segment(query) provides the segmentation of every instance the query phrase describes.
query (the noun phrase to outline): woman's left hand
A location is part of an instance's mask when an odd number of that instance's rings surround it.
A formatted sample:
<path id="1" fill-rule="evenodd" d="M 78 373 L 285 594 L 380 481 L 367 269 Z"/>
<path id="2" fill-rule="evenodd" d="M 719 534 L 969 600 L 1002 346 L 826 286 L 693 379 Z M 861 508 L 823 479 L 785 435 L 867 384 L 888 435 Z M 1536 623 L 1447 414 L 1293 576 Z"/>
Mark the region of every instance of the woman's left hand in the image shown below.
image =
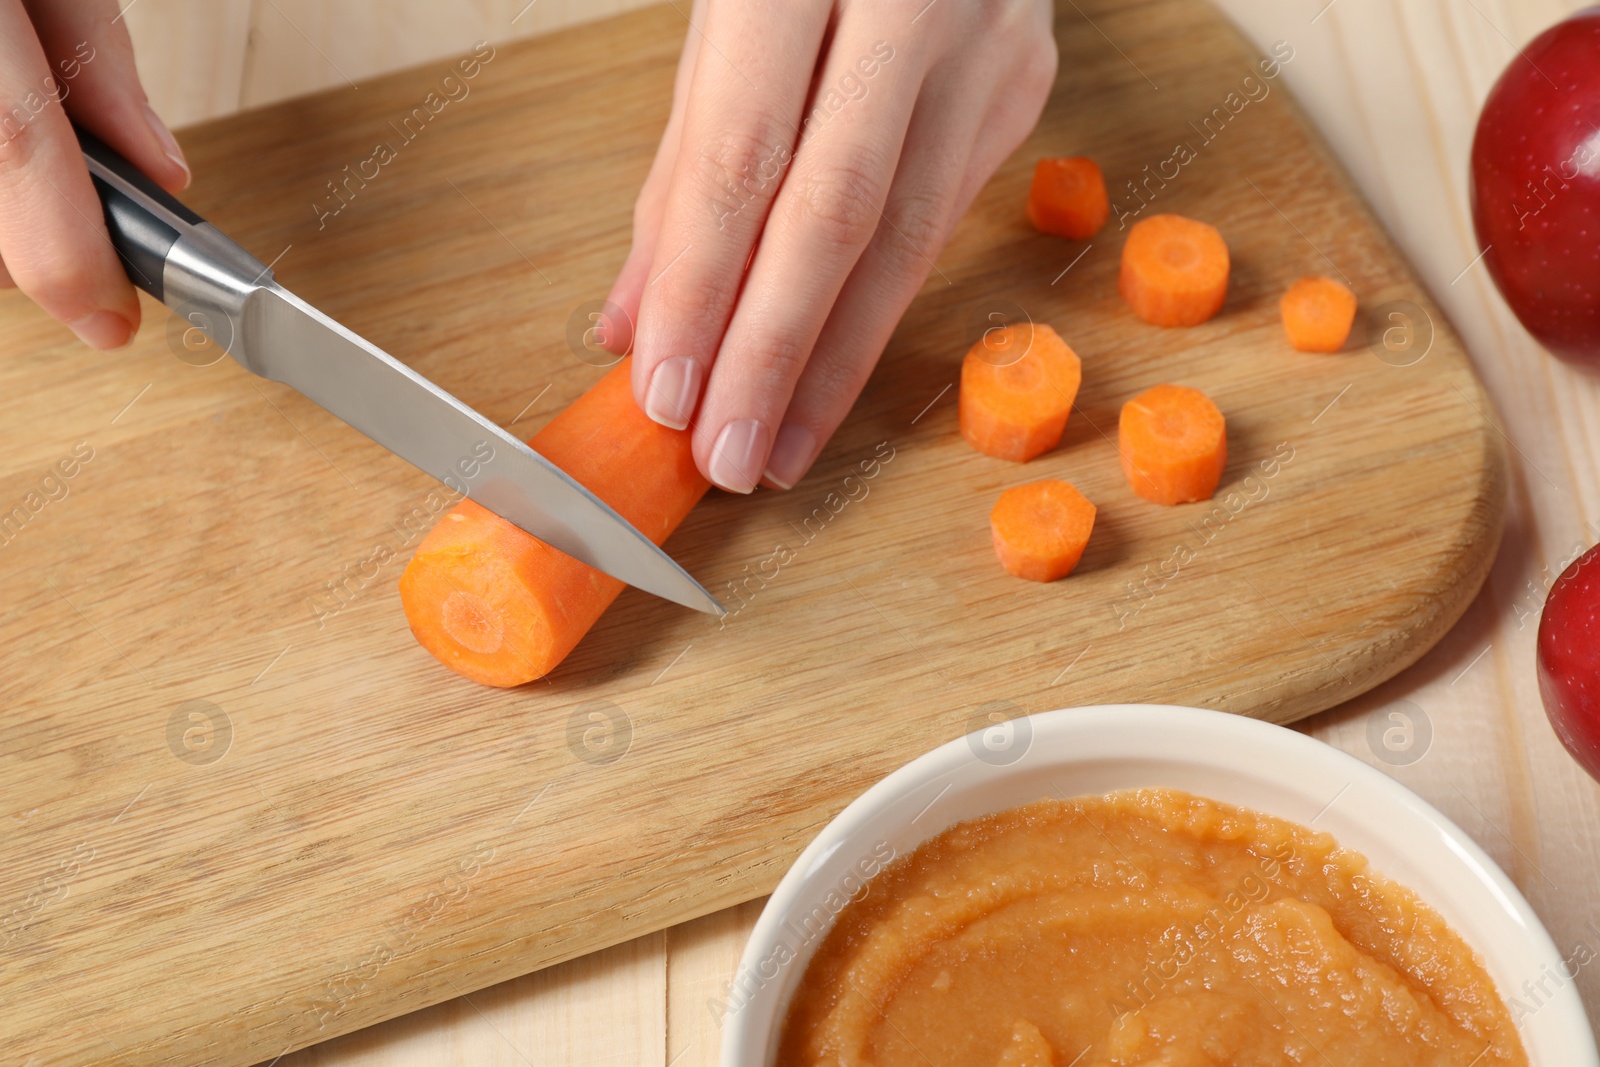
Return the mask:
<path id="1" fill-rule="evenodd" d="M 695 461 L 713 484 L 745 494 L 759 484 L 788 489 L 804 475 L 857 397 L 889 337 L 958 220 L 988 177 L 1034 126 L 1053 82 L 1057 63 L 1049 0 L 781 0 L 698 0 L 679 67 L 669 123 L 635 207 L 633 245 L 609 298 L 626 316 L 609 331 L 613 351 L 633 350 L 634 395 L 651 419 L 678 428 L 692 425 Z"/>

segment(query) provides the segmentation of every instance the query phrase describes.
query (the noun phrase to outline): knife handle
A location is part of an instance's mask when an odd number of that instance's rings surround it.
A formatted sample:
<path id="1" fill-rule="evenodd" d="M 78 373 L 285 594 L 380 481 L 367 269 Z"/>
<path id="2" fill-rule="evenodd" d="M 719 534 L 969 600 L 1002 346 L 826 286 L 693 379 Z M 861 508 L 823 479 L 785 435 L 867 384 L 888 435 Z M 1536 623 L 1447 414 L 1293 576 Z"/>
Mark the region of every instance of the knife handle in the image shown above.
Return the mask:
<path id="1" fill-rule="evenodd" d="M 164 266 L 172 247 L 187 229 L 205 223 L 202 218 L 151 180 L 102 141 L 80 127 L 74 127 L 102 205 L 110 238 L 132 283 L 158 300 L 164 300 Z"/>
<path id="2" fill-rule="evenodd" d="M 270 268 L 160 187 L 93 134 L 74 127 L 92 180 L 102 203 L 108 234 L 131 281 L 206 333 L 248 369 L 255 370 L 242 343 L 244 317 L 251 294 L 275 283 Z"/>

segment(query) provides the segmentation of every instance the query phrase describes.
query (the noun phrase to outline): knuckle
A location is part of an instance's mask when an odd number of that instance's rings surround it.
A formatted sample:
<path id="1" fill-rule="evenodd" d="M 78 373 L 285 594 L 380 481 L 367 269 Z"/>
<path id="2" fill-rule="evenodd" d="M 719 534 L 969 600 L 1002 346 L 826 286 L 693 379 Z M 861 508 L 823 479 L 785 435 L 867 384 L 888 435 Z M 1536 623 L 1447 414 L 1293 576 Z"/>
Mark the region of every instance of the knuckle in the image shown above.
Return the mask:
<path id="1" fill-rule="evenodd" d="M 763 388 L 775 390 L 787 390 L 800 375 L 811 355 L 811 347 L 791 335 L 779 334 L 762 337 L 754 344 L 755 364 L 758 368 Z"/>
<path id="2" fill-rule="evenodd" d="M 935 33 L 940 41 L 948 39 L 947 29 L 952 23 L 960 20 L 970 8 L 982 13 L 986 5 L 965 0 L 957 4 L 937 3 L 930 4 L 928 0 L 872 0 L 871 10 L 882 26 L 910 26 L 916 30 L 926 30 Z M 914 39 L 904 42 L 914 48 L 919 42 Z M 895 40 L 894 47 L 899 50 L 903 41 Z"/>
<path id="3" fill-rule="evenodd" d="M 795 193 L 794 202 L 799 222 L 818 233 L 837 250 L 857 250 L 869 240 L 877 228 L 881 216 L 880 207 L 886 192 L 885 171 L 863 151 L 853 158 L 809 169 L 794 176 Z"/>
<path id="4" fill-rule="evenodd" d="M 37 154 L 39 133 L 36 127 L 36 118 L 20 107 L 6 108 L 0 104 L 0 173 L 11 174 L 29 167 Z"/>
<path id="5" fill-rule="evenodd" d="M 821 349 L 807 366 L 808 387 L 813 397 L 825 398 L 833 413 L 829 424 L 835 427 L 858 397 L 881 356 L 881 348 L 862 348 L 852 346 L 830 352 Z"/>
<path id="6" fill-rule="evenodd" d="M 699 146 L 695 158 L 695 172 L 705 194 L 711 198 L 720 218 L 726 218 L 727 213 L 739 214 L 748 205 L 770 200 L 791 157 L 791 133 L 784 131 L 775 120 L 759 119 L 748 129 L 724 132 L 705 141 Z"/>
<path id="7" fill-rule="evenodd" d="M 942 250 L 947 224 L 949 205 L 946 199 L 930 191 L 909 192 L 898 196 L 885 217 L 889 224 L 879 228 L 876 240 L 878 251 L 892 272 L 926 272 Z"/>
<path id="8" fill-rule="evenodd" d="M 654 285 L 655 312 L 666 320 L 698 332 L 717 332 L 722 328 L 734 298 L 739 280 L 737 276 L 730 278 L 720 273 L 688 270 L 685 264 L 679 263 L 658 276 Z"/>
<path id="9" fill-rule="evenodd" d="M 15 269 L 13 274 L 18 287 L 31 299 L 54 315 L 72 318 L 92 304 L 94 277 L 88 265 L 79 262 L 74 258 L 27 270 Z"/>

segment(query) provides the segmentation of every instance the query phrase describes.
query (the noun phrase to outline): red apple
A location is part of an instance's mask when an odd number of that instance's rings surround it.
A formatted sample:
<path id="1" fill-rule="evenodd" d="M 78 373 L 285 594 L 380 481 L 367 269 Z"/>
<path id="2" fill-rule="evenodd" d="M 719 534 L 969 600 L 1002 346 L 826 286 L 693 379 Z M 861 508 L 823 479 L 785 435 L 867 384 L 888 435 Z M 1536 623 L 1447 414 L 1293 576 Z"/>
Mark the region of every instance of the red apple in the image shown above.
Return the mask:
<path id="1" fill-rule="evenodd" d="M 1600 544 L 1581 555 L 1552 585 L 1542 612 L 1537 639 L 1537 672 L 1541 696 L 1551 724 L 1566 748 L 1590 774 L 1600 780 Z"/>
<path id="2" fill-rule="evenodd" d="M 1491 276 L 1524 326 L 1551 352 L 1569 361 L 1600 369 L 1600 7 L 1590 7 L 1542 33 L 1513 59 L 1492 89 L 1480 115 L 1471 154 L 1472 211 L 1478 241 Z"/>

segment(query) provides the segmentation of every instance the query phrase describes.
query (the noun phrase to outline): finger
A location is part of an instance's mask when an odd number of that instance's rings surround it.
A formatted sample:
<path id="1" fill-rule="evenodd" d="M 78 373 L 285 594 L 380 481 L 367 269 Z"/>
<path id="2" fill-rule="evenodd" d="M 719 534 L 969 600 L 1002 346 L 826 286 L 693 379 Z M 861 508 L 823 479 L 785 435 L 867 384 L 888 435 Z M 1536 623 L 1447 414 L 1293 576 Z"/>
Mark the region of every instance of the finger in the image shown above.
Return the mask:
<path id="1" fill-rule="evenodd" d="M 749 492 L 760 481 L 790 396 L 843 285 L 879 226 L 925 73 L 924 54 L 917 39 L 901 33 L 897 49 L 875 15 L 843 21 L 837 29 L 798 151 L 771 213 L 735 311 L 713 365 L 695 432 L 695 456 L 701 469 L 711 481 L 728 491 Z M 784 449 L 799 448 L 792 435 Z"/>
<path id="2" fill-rule="evenodd" d="M 791 395 L 762 478 L 769 487 L 789 489 L 805 475 L 858 396 L 905 309 L 923 285 L 959 216 L 959 201 L 978 120 L 976 113 L 961 119 L 958 94 L 932 90 L 920 100 L 912 116 L 900 162 L 875 234 L 855 265 L 813 347 L 812 354 Z"/>
<path id="3" fill-rule="evenodd" d="M 0 289 L 8 289 L 15 288 L 15 283 L 6 269 L 4 263 L 0 261 Z"/>
<path id="4" fill-rule="evenodd" d="M 996 167 L 1019 145 L 1036 121 L 1056 69 L 1053 44 L 1026 63 L 1015 84 L 1003 85 L 980 112 L 961 108 L 974 94 L 956 83 L 929 88 L 919 100 L 879 228 L 845 284 L 793 394 L 762 480 L 768 487 L 789 488 L 805 475 L 860 393 L 905 309 L 923 286 L 953 228 Z"/>
<path id="5" fill-rule="evenodd" d="M 745 268 L 793 150 L 800 116 L 831 6 L 826 0 L 797 0 L 779 5 L 711 0 L 700 53 L 692 75 L 679 151 L 639 311 L 633 370 L 634 394 L 649 417 L 665 425 L 683 429 L 691 418 L 708 367 L 727 324 Z"/>
<path id="6" fill-rule="evenodd" d="M 961 217 L 998 167 L 1023 143 L 1037 124 L 1055 83 L 1059 59 L 1057 47 L 1051 34 L 1050 7 L 1042 7 L 1036 33 L 1030 37 L 1028 51 L 1014 58 L 1015 72 L 1011 80 L 997 87 L 988 100 L 982 120 L 979 124 L 956 203 L 954 223 Z"/>
<path id="7" fill-rule="evenodd" d="M 626 354 L 632 346 L 640 302 L 654 252 L 672 174 L 677 159 L 690 82 L 700 49 L 701 35 L 697 28 L 703 25 L 706 0 L 697 0 L 690 16 L 690 24 L 674 79 L 673 99 L 668 121 L 634 207 L 631 248 L 607 298 L 607 304 L 620 309 L 622 314 L 607 332 L 607 349 L 618 355 Z"/>
<path id="8" fill-rule="evenodd" d="M 177 193 L 189 184 L 190 172 L 178 142 L 149 105 L 136 70 L 131 42 L 116 0 L 77 0 L 68 4 L 54 0 L 23 0 L 62 93 L 64 106 L 73 120 L 104 141 L 164 188 Z"/>
<path id="9" fill-rule="evenodd" d="M 116 348 L 128 343 L 139 320 L 139 303 L 105 231 L 102 210 L 65 112 L 52 94 L 51 71 L 20 0 L 0 0 L 0 256 L 18 287 L 51 315 L 67 324 L 85 342 L 98 349 Z"/>

